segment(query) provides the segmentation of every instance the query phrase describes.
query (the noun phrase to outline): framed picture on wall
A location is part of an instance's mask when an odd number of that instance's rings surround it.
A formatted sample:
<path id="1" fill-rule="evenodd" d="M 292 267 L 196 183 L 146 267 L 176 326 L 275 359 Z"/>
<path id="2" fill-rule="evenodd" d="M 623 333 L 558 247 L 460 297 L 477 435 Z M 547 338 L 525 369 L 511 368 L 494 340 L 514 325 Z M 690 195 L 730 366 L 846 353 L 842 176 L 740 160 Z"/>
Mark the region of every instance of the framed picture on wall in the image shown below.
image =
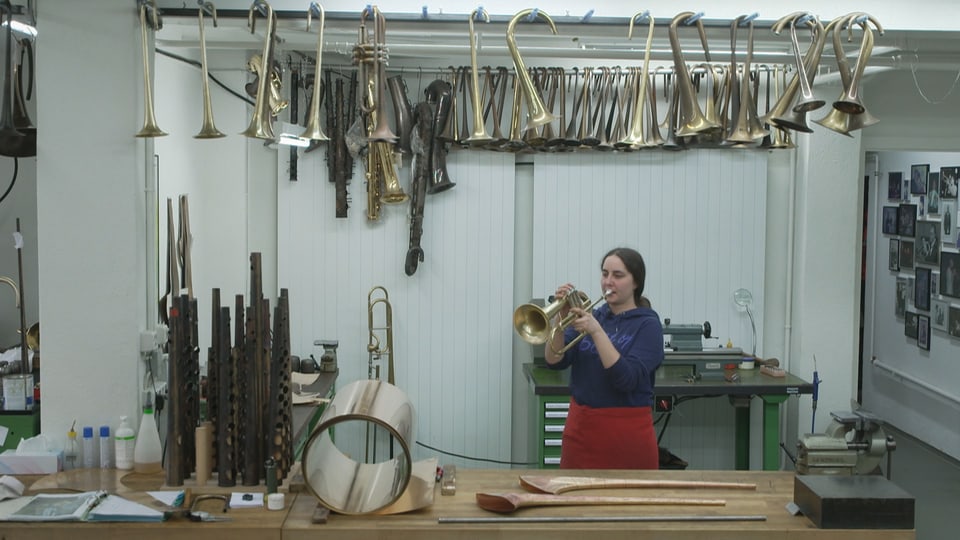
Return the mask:
<path id="1" fill-rule="evenodd" d="M 906 337 L 916 339 L 918 336 L 918 313 L 907 311 L 905 318 L 905 333 Z"/>
<path id="2" fill-rule="evenodd" d="M 941 253 L 940 270 L 940 281 L 939 294 L 956 298 L 960 298 L 960 253 L 950 252 L 945 251 Z"/>
<path id="3" fill-rule="evenodd" d="M 931 271 L 929 268 L 917 267 L 915 271 L 916 279 L 914 289 L 914 305 L 917 310 L 926 311 L 930 311 L 930 287 Z"/>
<path id="4" fill-rule="evenodd" d="M 956 222 L 956 203 L 952 202 L 943 202 L 941 210 L 942 216 L 941 218 L 943 246 L 955 245 L 956 241 L 954 236 L 957 229 Z"/>
<path id="5" fill-rule="evenodd" d="M 882 234 L 897 234 L 898 207 L 894 206 L 884 206 L 882 210 Z"/>
<path id="6" fill-rule="evenodd" d="M 940 210 L 940 172 L 930 172 L 928 176 L 927 187 L 927 199 L 926 201 L 928 214 L 939 214 Z"/>
<path id="7" fill-rule="evenodd" d="M 931 271 L 930 287 L 931 297 L 934 298 L 939 297 L 940 273 L 939 271 Z"/>
<path id="8" fill-rule="evenodd" d="M 930 167 L 929 164 L 916 164 L 911 166 L 911 170 L 910 193 L 916 195 L 926 194 L 926 185 Z"/>
<path id="9" fill-rule="evenodd" d="M 888 199 L 897 201 L 902 200 L 902 190 L 903 172 L 888 172 Z"/>
<path id="10" fill-rule="evenodd" d="M 930 350 L 930 318 L 925 315 L 918 315 L 918 335 L 917 339 L 919 348 L 925 350 Z"/>
<path id="11" fill-rule="evenodd" d="M 897 239 L 890 239 L 889 253 L 888 264 L 889 270 L 896 272 L 900 270 L 899 259 L 899 251 L 900 241 Z"/>
<path id="12" fill-rule="evenodd" d="M 909 237 L 914 237 L 917 217 L 917 204 L 901 204 L 898 208 L 898 222 L 897 235 Z"/>
<path id="13" fill-rule="evenodd" d="M 899 261 L 901 269 L 909 269 L 914 267 L 914 241 L 902 240 L 901 239 L 899 248 L 900 250 L 900 259 Z"/>
<path id="14" fill-rule="evenodd" d="M 940 221 L 921 221 L 916 223 L 916 237 L 914 253 L 915 257 L 915 264 L 939 265 L 940 243 Z"/>
<path id="15" fill-rule="evenodd" d="M 960 307 L 951 305 L 949 309 L 948 322 L 948 334 L 952 336 L 960 338 Z"/>
<path id="16" fill-rule="evenodd" d="M 960 166 L 953 166 L 949 167 L 942 167 L 940 170 L 940 199 L 945 200 L 951 199 L 955 201 L 958 197 L 958 176 L 960 176 Z"/>
<path id="17" fill-rule="evenodd" d="M 904 317 L 906 312 L 906 307 L 908 296 L 908 285 L 905 277 L 898 277 L 896 281 L 895 313 L 895 317 Z"/>
<path id="18" fill-rule="evenodd" d="M 933 300 L 931 303 L 931 325 L 932 329 L 946 332 L 948 327 L 949 304 L 947 302 L 940 300 Z"/>

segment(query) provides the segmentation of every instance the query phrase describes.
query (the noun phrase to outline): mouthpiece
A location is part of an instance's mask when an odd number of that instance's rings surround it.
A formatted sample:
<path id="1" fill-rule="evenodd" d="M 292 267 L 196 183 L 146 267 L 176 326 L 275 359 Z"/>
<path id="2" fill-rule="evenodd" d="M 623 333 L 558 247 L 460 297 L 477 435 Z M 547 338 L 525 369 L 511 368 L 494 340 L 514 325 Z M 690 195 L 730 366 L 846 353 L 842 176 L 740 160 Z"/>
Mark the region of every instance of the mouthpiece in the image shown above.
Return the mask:
<path id="1" fill-rule="evenodd" d="M 611 290 L 607 290 L 603 292 L 603 298 L 605 298 L 611 294 L 612 294 L 613 291 Z"/>

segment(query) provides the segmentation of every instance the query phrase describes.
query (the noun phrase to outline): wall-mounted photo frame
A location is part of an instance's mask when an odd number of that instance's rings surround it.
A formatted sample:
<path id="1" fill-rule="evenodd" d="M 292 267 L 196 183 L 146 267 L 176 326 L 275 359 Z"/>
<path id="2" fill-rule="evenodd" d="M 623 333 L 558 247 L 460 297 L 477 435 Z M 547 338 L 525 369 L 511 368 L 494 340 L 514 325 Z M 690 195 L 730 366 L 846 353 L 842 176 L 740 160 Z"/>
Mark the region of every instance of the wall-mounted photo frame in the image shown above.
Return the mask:
<path id="1" fill-rule="evenodd" d="M 903 172 L 888 172 L 888 199 L 891 200 L 898 201 L 902 200 L 902 190 Z"/>
<path id="2" fill-rule="evenodd" d="M 897 234 L 901 236 L 910 237 L 914 237 L 917 217 L 917 204 L 901 204 L 898 208 L 898 223 Z"/>
<path id="3" fill-rule="evenodd" d="M 946 332 L 948 328 L 949 304 L 942 300 L 933 300 L 931 303 L 931 329 Z"/>
<path id="4" fill-rule="evenodd" d="M 917 339 L 919 349 L 930 351 L 930 318 L 925 315 L 918 315 L 918 334 Z"/>
<path id="5" fill-rule="evenodd" d="M 901 200 L 905 203 L 910 202 L 910 178 L 904 178 L 902 184 L 901 192 L 902 196 Z"/>
<path id="6" fill-rule="evenodd" d="M 900 318 L 905 316 L 908 296 L 908 285 L 906 277 L 899 277 L 896 279 L 895 304 L 895 317 Z"/>
<path id="7" fill-rule="evenodd" d="M 898 207 L 894 206 L 884 206 L 882 210 L 882 233 L 894 235 L 897 234 L 898 214 Z"/>
<path id="8" fill-rule="evenodd" d="M 960 338 L 960 307 L 958 307 L 951 305 L 949 309 L 948 322 L 948 334 L 954 337 Z"/>
<path id="9" fill-rule="evenodd" d="M 940 172 L 930 172 L 928 176 L 927 187 L 927 198 L 926 202 L 927 208 L 927 214 L 939 214 L 940 210 Z"/>
<path id="10" fill-rule="evenodd" d="M 931 298 L 930 291 L 931 269 L 923 267 L 917 267 L 915 271 L 914 301 L 915 309 L 922 311 L 929 311 Z"/>
<path id="11" fill-rule="evenodd" d="M 960 182 L 960 166 L 953 166 L 949 167 L 941 167 L 940 172 L 940 196 L 941 200 L 956 200 L 958 197 L 958 182 Z"/>
<path id="12" fill-rule="evenodd" d="M 940 269 L 940 283 L 939 292 L 941 295 L 948 296 L 955 298 L 960 298 L 960 253 L 943 251 L 941 254 Z"/>
<path id="13" fill-rule="evenodd" d="M 915 264 L 925 264 L 935 266 L 939 264 L 941 246 L 940 241 L 940 227 L 941 223 L 938 221 L 918 221 L 916 225 L 916 231 L 914 252 Z"/>
<path id="14" fill-rule="evenodd" d="M 911 172 L 910 193 L 916 195 L 926 194 L 926 186 L 930 168 L 929 164 L 916 164 L 911 166 Z"/>
<path id="15" fill-rule="evenodd" d="M 939 297 L 940 276 L 940 272 L 936 270 L 931 272 L 930 287 L 931 297 L 935 298 Z"/>
<path id="16" fill-rule="evenodd" d="M 958 228 L 956 222 L 957 217 L 956 210 L 956 202 L 943 202 L 941 209 L 942 241 L 944 246 L 951 246 L 956 244 L 956 236 Z"/>
<path id="17" fill-rule="evenodd" d="M 907 311 L 905 318 L 905 337 L 916 339 L 918 336 L 918 313 L 914 312 Z"/>
<path id="18" fill-rule="evenodd" d="M 899 248 L 900 252 L 900 259 L 899 261 L 901 270 L 906 269 L 910 269 L 914 267 L 914 241 L 902 240 L 901 239 Z"/>
<path id="19" fill-rule="evenodd" d="M 899 251 L 900 241 L 897 239 L 890 239 L 888 265 L 889 270 L 896 272 L 900 270 L 899 259 Z"/>

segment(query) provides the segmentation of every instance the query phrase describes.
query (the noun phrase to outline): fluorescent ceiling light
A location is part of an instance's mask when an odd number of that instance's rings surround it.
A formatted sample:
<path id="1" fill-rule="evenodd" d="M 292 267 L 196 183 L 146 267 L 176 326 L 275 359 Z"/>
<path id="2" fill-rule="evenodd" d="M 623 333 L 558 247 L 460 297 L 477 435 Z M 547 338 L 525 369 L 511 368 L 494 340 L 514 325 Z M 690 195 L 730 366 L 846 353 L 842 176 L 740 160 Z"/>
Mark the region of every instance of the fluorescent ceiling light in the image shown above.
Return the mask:
<path id="1" fill-rule="evenodd" d="M 26 24 L 16 20 L 13 20 L 11 24 L 11 30 L 20 34 L 22 34 L 31 38 L 35 38 L 38 34 L 37 29 L 33 26 Z M 2 24 L 3 27 L 7 26 L 7 22 L 5 20 Z"/>
<path id="2" fill-rule="evenodd" d="M 308 147 L 310 144 L 310 139 L 301 137 L 297 135 L 286 133 L 279 134 L 277 141 L 278 144 L 283 145 L 299 147 Z"/>

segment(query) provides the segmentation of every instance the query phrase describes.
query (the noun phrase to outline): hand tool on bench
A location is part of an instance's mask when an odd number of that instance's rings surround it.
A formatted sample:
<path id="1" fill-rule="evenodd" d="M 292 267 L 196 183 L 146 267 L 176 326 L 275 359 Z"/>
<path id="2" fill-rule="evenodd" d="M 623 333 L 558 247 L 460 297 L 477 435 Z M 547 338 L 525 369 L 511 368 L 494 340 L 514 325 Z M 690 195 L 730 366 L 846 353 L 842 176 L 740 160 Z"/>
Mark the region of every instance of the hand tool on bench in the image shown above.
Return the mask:
<path id="1" fill-rule="evenodd" d="M 477 505 L 486 510 L 502 513 L 509 513 L 525 507 L 548 506 L 611 505 L 673 505 L 696 506 L 724 506 L 727 502 L 722 499 L 699 499 L 687 498 L 592 496 L 562 495 L 521 493 L 476 493 Z"/>
<path id="2" fill-rule="evenodd" d="M 538 475 L 520 475 L 520 486 L 529 492 L 559 494 L 570 491 L 587 489 L 620 488 L 682 489 L 756 489 L 756 483 L 750 483 L 703 481 L 654 480 L 612 478 Z"/>

